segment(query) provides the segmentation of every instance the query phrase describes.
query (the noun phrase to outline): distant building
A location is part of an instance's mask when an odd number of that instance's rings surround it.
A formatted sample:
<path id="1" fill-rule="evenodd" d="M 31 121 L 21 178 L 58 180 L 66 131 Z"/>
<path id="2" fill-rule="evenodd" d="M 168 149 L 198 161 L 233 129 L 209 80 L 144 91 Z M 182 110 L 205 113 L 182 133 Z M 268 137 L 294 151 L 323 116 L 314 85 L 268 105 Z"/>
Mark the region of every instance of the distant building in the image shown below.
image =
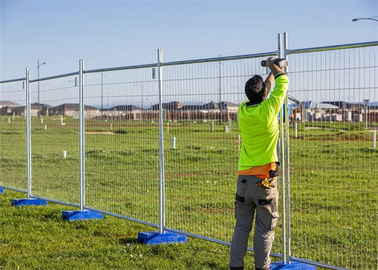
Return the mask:
<path id="1" fill-rule="evenodd" d="M 223 103 L 223 101 L 219 103 L 219 107 L 222 111 L 233 112 L 238 112 L 239 105 L 231 102 L 224 101 Z"/>
<path id="2" fill-rule="evenodd" d="M 51 107 L 50 105 L 46 104 L 41 104 L 35 103 L 30 105 L 30 115 L 33 116 L 45 115 L 49 115 L 49 110 Z M 12 114 L 21 116 L 26 115 L 26 106 L 18 106 L 12 108 Z"/>
<path id="3" fill-rule="evenodd" d="M 79 104 L 73 103 L 66 103 L 50 108 L 49 113 L 50 111 L 50 115 L 57 115 L 70 116 L 74 118 L 79 118 L 79 113 L 80 109 Z M 100 110 L 92 106 L 86 105 L 84 107 L 85 112 L 85 116 L 89 118 L 92 118 L 97 116 L 100 115 Z"/>
<path id="4" fill-rule="evenodd" d="M 0 101 L 0 115 L 9 115 L 13 114 L 12 108 L 17 107 L 21 105 L 10 101 Z"/>
<path id="5" fill-rule="evenodd" d="M 134 105 L 119 105 L 106 109 L 102 110 L 101 114 L 103 115 L 110 116 L 123 116 L 127 113 L 140 113 L 143 111 L 142 108 Z"/>
<path id="6" fill-rule="evenodd" d="M 203 111 L 212 111 L 221 112 L 219 111 L 226 112 L 237 112 L 239 107 L 239 105 L 229 102 L 222 102 L 218 103 L 211 101 L 210 103 L 199 105 L 185 105 L 180 109 L 186 111 L 190 110 L 194 111 L 198 110 Z"/>
<path id="7" fill-rule="evenodd" d="M 184 105 L 183 103 L 176 101 L 172 101 L 174 102 L 164 103 L 162 105 L 163 109 L 166 110 L 177 110 L 181 109 Z M 151 109 L 154 110 L 159 110 L 159 104 L 154 104 Z"/>
<path id="8" fill-rule="evenodd" d="M 347 102 L 341 101 L 324 101 L 321 103 L 330 104 L 336 106 L 339 108 L 344 109 L 349 109 L 351 106 L 351 104 Z"/>

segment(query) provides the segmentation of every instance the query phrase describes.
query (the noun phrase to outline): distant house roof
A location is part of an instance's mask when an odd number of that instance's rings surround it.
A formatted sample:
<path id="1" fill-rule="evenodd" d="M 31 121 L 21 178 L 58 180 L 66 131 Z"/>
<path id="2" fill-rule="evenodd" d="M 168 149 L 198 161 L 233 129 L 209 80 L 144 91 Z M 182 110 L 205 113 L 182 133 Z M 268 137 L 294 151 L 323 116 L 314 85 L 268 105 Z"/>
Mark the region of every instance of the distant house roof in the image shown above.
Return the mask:
<path id="1" fill-rule="evenodd" d="M 107 111 L 128 111 L 139 110 L 143 109 L 139 107 L 134 105 L 118 105 L 111 108 L 105 110 Z"/>
<path id="2" fill-rule="evenodd" d="M 212 101 L 210 103 L 198 105 L 186 105 L 181 108 L 181 110 L 208 110 L 219 109 L 219 104 Z"/>
<path id="3" fill-rule="evenodd" d="M 4 107 L 6 106 L 11 107 L 20 106 L 20 104 L 15 103 L 11 101 L 0 101 L 0 107 Z"/>
<path id="4" fill-rule="evenodd" d="M 182 108 L 185 104 L 182 103 L 178 101 L 172 101 L 174 102 L 163 103 L 162 105 L 163 109 L 170 110 L 177 110 Z M 152 110 L 158 110 L 159 108 L 159 104 L 156 104 L 152 106 Z"/>
<path id="5" fill-rule="evenodd" d="M 315 108 L 320 109 L 336 109 L 340 108 L 338 106 L 327 103 L 320 103 L 316 105 Z"/>
<path id="6" fill-rule="evenodd" d="M 32 105 L 31 103 L 31 108 L 36 109 L 51 108 L 52 106 L 48 104 L 43 104 L 33 103 Z"/>
<path id="7" fill-rule="evenodd" d="M 324 103 L 334 105 L 338 107 L 338 108 L 347 109 L 351 107 L 351 104 L 347 102 L 341 101 L 325 101 L 321 102 Z"/>
<path id="8" fill-rule="evenodd" d="M 79 111 L 79 104 L 73 103 L 66 103 L 50 108 L 54 110 L 59 110 L 63 109 L 66 110 Z M 92 106 L 86 105 L 85 106 L 85 110 L 98 110 L 98 109 Z"/>
<path id="9" fill-rule="evenodd" d="M 231 107 L 239 107 L 239 105 L 231 102 L 225 101 L 223 101 L 219 103 L 219 107 L 223 109 Z"/>

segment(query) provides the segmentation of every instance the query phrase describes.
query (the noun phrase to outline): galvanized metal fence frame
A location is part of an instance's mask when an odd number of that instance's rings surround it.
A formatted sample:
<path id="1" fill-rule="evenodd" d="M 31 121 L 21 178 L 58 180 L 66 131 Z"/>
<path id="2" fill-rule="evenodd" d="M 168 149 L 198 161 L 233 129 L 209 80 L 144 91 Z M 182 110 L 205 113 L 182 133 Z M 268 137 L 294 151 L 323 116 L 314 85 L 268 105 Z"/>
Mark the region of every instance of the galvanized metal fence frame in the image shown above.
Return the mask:
<path id="1" fill-rule="evenodd" d="M 157 63 L 141 65 L 125 66 L 85 70 L 83 60 L 79 60 L 79 70 L 74 72 L 41 78 L 34 80 L 30 80 L 30 71 L 26 68 L 26 74 L 24 78 L 0 81 L 0 84 L 11 82 L 25 81 L 26 85 L 26 112 L 27 122 L 26 126 L 27 134 L 27 191 L 14 188 L 10 186 L 4 186 L 5 189 L 26 193 L 29 199 L 34 198 L 44 199 L 56 203 L 77 207 L 81 210 L 93 210 L 105 214 L 151 226 L 157 228 L 159 232 L 170 231 L 226 245 L 231 243 L 211 238 L 172 228 L 165 227 L 165 196 L 164 163 L 164 147 L 163 140 L 164 136 L 163 119 L 163 67 L 200 63 L 205 63 L 243 59 L 274 56 L 285 58 L 289 58 L 290 55 L 303 53 L 336 50 L 374 46 L 378 46 L 378 41 L 349 44 L 298 49 L 288 49 L 288 36 L 285 32 L 284 34 L 278 34 L 278 50 L 262 53 L 209 58 L 167 62 L 163 62 L 163 51 L 159 48 L 157 56 Z M 85 74 L 101 72 L 141 69 L 142 68 L 156 68 L 158 72 L 159 114 L 159 196 L 159 224 L 153 224 L 153 223 L 85 206 L 85 145 L 84 84 Z M 33 196 L 32 191 L 32 182 L 31 159 L 32 147 L 31 142 L 30 83 L 43 81 L 66 77 L 78 74 L 79 80 L 78 92 L 79 90 L 80 126 L 80 190 L 77 192 L 80 199 L 80 204 L 74 204 L 49 198 L 44 198 Z M 331 269 L 344 269 L 344 268 L 326 264 L 301 258 L 296 258 L 291 255 L 290 214 L 290 185 L 289 156 L 290 152 L 289 137 L 288 95 L 285 98 L 285 105 L 281 110 L 280 115 L 285 115 L 285 119 L 280 116 L 280 153 L 282 173 L 281 176 L 281 202 L 283 210 L 282 215 L 283 236 L 282 253 L 271 253 L 272 256 L 280 257 L 287 264 L 291 260 L 298 261 Z"/>

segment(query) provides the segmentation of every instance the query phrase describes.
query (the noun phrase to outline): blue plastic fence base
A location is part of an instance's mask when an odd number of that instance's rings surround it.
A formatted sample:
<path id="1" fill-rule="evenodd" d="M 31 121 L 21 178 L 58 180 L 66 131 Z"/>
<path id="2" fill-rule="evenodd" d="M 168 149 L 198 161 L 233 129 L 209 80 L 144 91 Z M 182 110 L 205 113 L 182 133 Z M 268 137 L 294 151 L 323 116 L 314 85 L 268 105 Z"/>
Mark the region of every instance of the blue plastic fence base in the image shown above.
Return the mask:
<path id="1" fill-rule="evenodd" d="M 283 269 L 298 270 L 315 270 L 317 269 L 316 266 L 295 261 L 290 261 L 290 263 L 284 264 L 282 263 L 284 262 L 277 262 L 271 263 L 270 270 L 279 270 Z"/>
<path id="2" fill-rule="evenodd" d="M 20 207 L 23 206 L 46 206 L 47 204 L 47 202 L 45 200 L 33 198 L 29 198 L 31 199 L 13 199 L 12 202 L 12 206 Z"/>
<path id="3" fill-rule="evenodd" d="M 62 214 L 62 218 L 68 220 L 68 221 L 81 220 L 101 219 L 103 219 L 103 215 L 104 214 L 93 211 L 86 211 L 88 210 L 82 211 L 79 210 L 75 211 L 63 211 Z"/>
<path id="4" fill-rule="evenodd" d="M 3 194 L 4 192 L 4 190 L 1 186 L 0 188 L 0 194 Z"/>
<path id="5" fill-rule="evenodd" d="M 187 242 L 187 237 L 184 235 L 179 234 L 171 232 L 166 232 L 162 233 L 156 232 L 139 232 L 137 241 L 138 243 L 142 243 L 148 245 L 155 245 L 171 243 L 183 243 Z"/>

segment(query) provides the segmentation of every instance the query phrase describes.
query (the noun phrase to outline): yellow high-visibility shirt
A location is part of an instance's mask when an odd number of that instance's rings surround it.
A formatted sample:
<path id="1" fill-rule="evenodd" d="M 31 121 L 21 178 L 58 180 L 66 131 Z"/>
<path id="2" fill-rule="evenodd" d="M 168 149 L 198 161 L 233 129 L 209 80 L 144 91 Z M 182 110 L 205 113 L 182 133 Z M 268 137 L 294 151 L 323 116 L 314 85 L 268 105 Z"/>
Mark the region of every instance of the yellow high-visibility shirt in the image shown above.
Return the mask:
<path id="1" fill-rule="evenodd" d="M 248 170 L 256 166 L 263 166 L 270 163 L 278 161 L 276 150 L 276 146 L 279 135 L 279 129 L 277 117 L 281 107 L 288 88 L 289 81 L 287 75 L 280 73 L 275 76 L 275 86 L 269 97 L 259 104 L 251 105 L 247 105 L 248 101 L 243 102 L 240 106 L 238 112 L 238 121 L 241 134 L 242 144 L 239 159 L 239 172 L 242 171 Z"/>

